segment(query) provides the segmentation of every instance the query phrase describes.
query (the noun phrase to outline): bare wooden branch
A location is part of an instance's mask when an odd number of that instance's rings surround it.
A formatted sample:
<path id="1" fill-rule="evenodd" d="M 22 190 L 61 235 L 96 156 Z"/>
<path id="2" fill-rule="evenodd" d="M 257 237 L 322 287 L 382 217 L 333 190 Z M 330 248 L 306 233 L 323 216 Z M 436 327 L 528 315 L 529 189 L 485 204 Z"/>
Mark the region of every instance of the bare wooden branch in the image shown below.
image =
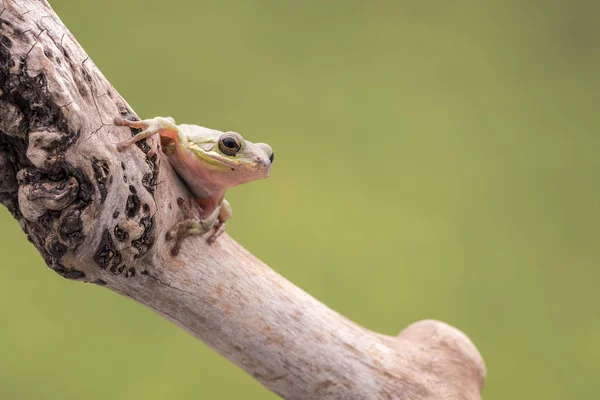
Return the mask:
<path id="1" fill-rule="evenodd" d="M 439 321 L 422 321 L 412 325 L 395 337 L 372 333 L 326 307 L 262 263 L 225 234 L 210 246 L 200 237 L 186 240 L 178 257 L 172 257 L 164 233 L 185 215 L 179 204 L 190 196 L 162 154 L 148 156 L 149 147 L 144 141 L 120 154 L 114 145 L 132 135 L 131 130 L 113 125 L 114 116 L 135 117 L 131 109 L 99 71 L 45 0 L 4 0 L 0 15 L 0 200 L 11 212 L 50 267 L 65 278 L 96 283 L 135 300 L 182 327 L 246 371 L 273 392 L 290 399 L 479 399 L 485 375 L 483 360 L 471 341 L 461 332 Z"/>

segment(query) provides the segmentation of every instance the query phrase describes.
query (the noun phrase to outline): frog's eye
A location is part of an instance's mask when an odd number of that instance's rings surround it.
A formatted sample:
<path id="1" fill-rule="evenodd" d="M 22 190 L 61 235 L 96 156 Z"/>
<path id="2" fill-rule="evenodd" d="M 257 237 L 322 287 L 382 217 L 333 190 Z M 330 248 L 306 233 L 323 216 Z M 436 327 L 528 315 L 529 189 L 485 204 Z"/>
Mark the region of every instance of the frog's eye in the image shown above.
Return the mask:
<path id="1" fill-rule="evenodd" d="M 241 147 L 240 139 L 235 136 L 228 134 L 223 134 L 219 139 L 218 146 L 220 151 L 226 155 L 233 156 L 237 154 Z"/>

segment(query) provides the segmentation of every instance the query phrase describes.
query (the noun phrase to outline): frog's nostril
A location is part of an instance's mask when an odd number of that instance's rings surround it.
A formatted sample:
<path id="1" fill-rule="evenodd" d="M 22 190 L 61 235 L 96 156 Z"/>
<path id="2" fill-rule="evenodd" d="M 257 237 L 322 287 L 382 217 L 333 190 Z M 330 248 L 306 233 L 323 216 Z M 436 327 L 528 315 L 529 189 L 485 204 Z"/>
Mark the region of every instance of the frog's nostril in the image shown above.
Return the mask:
<path id="1" fill-rule="evenodd" d="M 274 160 L 274 152 L 272 152 L 269 158 L 269 159 L 271 163 L 272 164 Z"/>

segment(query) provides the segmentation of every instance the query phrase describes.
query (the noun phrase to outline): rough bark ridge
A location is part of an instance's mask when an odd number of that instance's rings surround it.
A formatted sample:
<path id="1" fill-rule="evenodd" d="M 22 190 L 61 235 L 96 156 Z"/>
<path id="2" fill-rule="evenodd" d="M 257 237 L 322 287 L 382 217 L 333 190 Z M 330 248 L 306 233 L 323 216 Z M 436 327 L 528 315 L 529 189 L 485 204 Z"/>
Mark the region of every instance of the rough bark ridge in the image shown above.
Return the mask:
<path id="1" fill-rule="evenodd" d="M 96 283 L 140 302 L 182 327 L 239 366 L 273 392 L 290 399 L 479 399 L 485 375 L 483 360 L 470 340 L 456 329 L 437 321 L 422 321 L 408 327 L 396 337 L 374 333 L 344 318 L 285 280 L 224 234 L 212 247 L 199 238 L 186 240 L 178 258 L 170 257 L 170 243 L 165 241 L 166 230 L 184 216 L 179 203 L 189 195 L 162 155 L 147 156 L 149 146 L 144 142 L 118 154 L 115 144 L 132 134 L 130 130 L 112 125 L 115 115 L 132 118 L 136 115 L 94 65 L 45 0 L 4 0 L 0 12 L 0 201 L 9 209 L 50 267 L 65 278 Z"/>

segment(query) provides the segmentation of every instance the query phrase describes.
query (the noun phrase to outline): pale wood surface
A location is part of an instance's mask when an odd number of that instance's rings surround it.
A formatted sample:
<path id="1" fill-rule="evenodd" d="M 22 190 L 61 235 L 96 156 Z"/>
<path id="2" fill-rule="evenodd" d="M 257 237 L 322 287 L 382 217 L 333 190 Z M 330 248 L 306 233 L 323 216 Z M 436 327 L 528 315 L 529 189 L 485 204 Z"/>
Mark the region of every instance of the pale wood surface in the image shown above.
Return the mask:
<path id="1" fill-rule="evenodd" d="M 408 327 L 396 337 L 371 332 L 336 313 L 276 273 L 225 234 L 213 246 L 198 237 L 186 240 L 178 257 L 171 257 L 165 232 L 184 216 L 177 199 L 188 199 L 188 193 L 163 156 L 148 157 L 146 143 L 118 153 L 115 144 L 132 135 L 130 129 L 113 126 L 114 116 L 135 117 L 131 109 L 99 71 L 45 0 L 4 0 L 0 17 L 0 200 L 15 216 L 49 266 L 67 278 L 92 282 L 131 298 L 177 324 L 242 368 L 274 393 L 289 399 L 479 399 L 485 376 L 483 359 L 465 334 L 439 321 L 422 321 Z"/>

